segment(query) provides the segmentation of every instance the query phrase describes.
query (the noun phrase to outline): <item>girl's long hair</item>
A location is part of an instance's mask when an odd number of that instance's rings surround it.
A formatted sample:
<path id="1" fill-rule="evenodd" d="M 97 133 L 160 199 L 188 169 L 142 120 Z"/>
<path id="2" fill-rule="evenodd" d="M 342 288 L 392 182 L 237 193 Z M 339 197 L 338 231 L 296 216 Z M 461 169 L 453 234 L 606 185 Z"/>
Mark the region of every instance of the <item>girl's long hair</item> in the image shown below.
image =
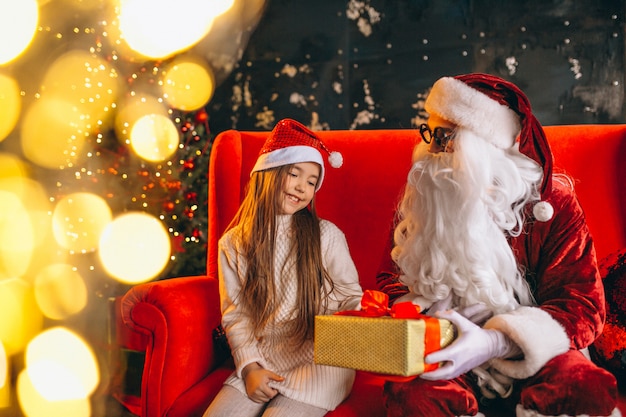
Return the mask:
<path id="1" fill-rule="evenodd" d="M 245 276 L 239 301 L 248 315 L 253 327 L 255 337 L 260 337 L 265 327 L 274 324 L 277 312 L 281 304 L 280 295 L 274 278 L 276 274 L 290 273 L 281 269 L 286 265 L 274 265 L 276 246 L 277 217 L 282 213 L 279 198 L 289 171 L 293 165 L 285 165 L 280 167 L 252 173 L 245 196 L 239 209 L 228 229 L 239 226 L 240 251 L 246 262 Z M 314 317 L 325 310 L 328 294 L 333 288 L 332 281 L 322 262 L 320 222 L 315 209 L 315 195 L 309 207 L 296 212 L 292 217 L 292 230 L 287 260 L 295 259 L 297 278 L 297 295 L 294 310 L 290 315 L 293 319 L 288 322 L 286 330 L 299 345 L 313 338 Z"/>

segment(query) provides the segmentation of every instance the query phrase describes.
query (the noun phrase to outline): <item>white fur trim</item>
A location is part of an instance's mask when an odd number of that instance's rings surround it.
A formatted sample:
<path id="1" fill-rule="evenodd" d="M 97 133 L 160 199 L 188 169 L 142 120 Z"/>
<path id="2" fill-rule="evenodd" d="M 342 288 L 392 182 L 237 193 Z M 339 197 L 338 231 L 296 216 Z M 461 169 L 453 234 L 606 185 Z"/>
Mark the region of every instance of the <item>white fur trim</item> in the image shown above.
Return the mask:
<path id="1" fill-rule="evenodd" d="M 479 412 L 474 416 L 473 417 L 485 417 L 485 415 L 483 413 Z M 458 416 L 461 417 L 471 417 L 473 416 Z"/>
<path id="2" fill-rule="evenodd" d="M 541 414 L 534 410 L 530 410 L 526 409 L 519 403 L 516 408 L 516 417 L 600 417 L 598 416 L 592 416 L 585 414 L 574 416 L 570 416 L 563 414 L 556 416 L 549 416 Z M 619 409 L 615 408 L 611 414 L 606 417 L 621 417 L 622 415 Z"/>
<path id="3" fill-rule="evenodd" d="M 523 360 L 510 360 L 498 358 L 492 359 L 491 365 L 504 375 L 517 379 L 524 379 L 533 375 L 538 371 L 552 358 L 569 350 L 570 341 L 563 327 L 548 313 L 536 307 L 521 307 L 516 310 L 506 313 L 497 315 L 488 320 L 483 328 L 500 330 L 510 338 L 523 351 Z"/>
<path id="4" fill-rule="evenodd" d="M 343 164 L 343 157 L 341 153 L 336 151 L 332 151 L 334 152 L 331 152 L 328 159 L 330 164 L 333 168 L 340 168 Z"/>
<path id="5" fill-rule="evenodd" d="M 251 173 L 281 166 L 286 165 L 304 162 L 313 162 L 320 165 L 320 177 L 317 183 L 316 191 L 320 189 L 324 176 L 324 162 L 321 153 L 315 148 L 308 146 L 299 145 L 297 146 L 290 146 L 282 148 L 263 154 L 259 155 L 255 165 L 252 170 Z"/>
<path id="6" fill-rule="evenodd" d="M 425 110 L 430 114 L 435 114 L 459 126 L 470 130 L 487 140 L 495 146 L 503 149 L 510 148 L 515 142 L 521 128 L 519 116 L 510 108 L 499 103 L 480 91 L 469 86 L 464 82 L 452 77 L 444 77 L 435 82 L 425 102 Z"/>
<path id="7" fill-rule="evenodd" d="M 554 208 L 549 202 L 545 201 L 540 201 L 533 206 L 533 214 L 536 220 L 542 222 L 547 222 L 553 217 L 554 213 Z"/>

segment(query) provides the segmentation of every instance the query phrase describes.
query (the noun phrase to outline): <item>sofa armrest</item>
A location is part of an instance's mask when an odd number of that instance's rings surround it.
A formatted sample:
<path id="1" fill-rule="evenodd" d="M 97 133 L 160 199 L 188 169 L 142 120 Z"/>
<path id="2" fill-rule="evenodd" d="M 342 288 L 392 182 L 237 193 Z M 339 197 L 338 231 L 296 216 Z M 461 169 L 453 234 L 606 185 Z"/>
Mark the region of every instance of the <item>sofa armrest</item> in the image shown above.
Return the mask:
<path id="1" fill-rule="evenodd" d="M 163 416 L 177 398 L 204 378 L 219 365 L 220 358 L 214 345 L 213 330 L 220 324 L 221 316 L 219 305 L 218 284 L 216 279 L 204 276 L 176 278 L 137 285 L 128 291 L 123 297 L 121 305 L 121 313 L 123 322 L 133 330 L 145 335 L 147 342 L 141 388 L 141 416 Z"/>

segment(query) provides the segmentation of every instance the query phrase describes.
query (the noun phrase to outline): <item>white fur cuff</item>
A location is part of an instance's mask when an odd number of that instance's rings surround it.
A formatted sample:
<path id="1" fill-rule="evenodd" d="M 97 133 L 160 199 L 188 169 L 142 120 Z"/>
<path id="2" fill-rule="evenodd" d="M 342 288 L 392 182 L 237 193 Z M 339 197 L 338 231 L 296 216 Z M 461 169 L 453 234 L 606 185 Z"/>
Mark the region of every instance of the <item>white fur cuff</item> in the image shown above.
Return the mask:
<path id="1" fill-rule="evenodd" d="M 524 379 L 533 375 L 538 371 L 552 358 L 569 350 L 570 341 L 564 329 L 551 315 L 537 307 L 521 307 L 511 312 L 494 316 L 485 324 L 485 328 L 496 329 L 507 335 L 523 351 L 523 358 L 519 360 L 510 360 L 498 358 L 492 360 L 491 365 L 503 374 L 516 379 Z"/>
<path id="2" fill-rule="evenodd" d="M 537 412 L 538 411 L 525 409 L 521 404 L 518 404 L 516 408 L 516 417 L 572 417 L 566 415 L 562 414 L 558 416 L 546 416 Z M 615 408 L 611 414 L 606 417 L 621 417 L 622 415 L 619 409 Z M 594 417 L 586 414 L 574 416 L 573 417 Z"/>
<path id="3" fill-rule="evenodd" d="M 519 117 L 512 109 L 498 102 L 480 91 L 453 77 L 443 77 L 434 83 L 425 103 L 425 110 L 430 114 L 435 114 L 457 125 L 470 130 L 484 138 L 497 147 L 505 149 L 512 146 L 521 128 Z"/>

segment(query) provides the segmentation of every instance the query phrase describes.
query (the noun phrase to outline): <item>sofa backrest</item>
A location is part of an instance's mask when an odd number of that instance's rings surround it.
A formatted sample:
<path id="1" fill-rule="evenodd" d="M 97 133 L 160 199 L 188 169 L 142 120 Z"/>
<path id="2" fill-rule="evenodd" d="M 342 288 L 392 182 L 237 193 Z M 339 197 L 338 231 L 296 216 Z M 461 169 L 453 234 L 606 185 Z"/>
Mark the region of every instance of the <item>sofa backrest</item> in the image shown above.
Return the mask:
<path id="1" fill-rule="evenodd" d="M 329 149 L 342 152 L 344 160 L 343 167 L 336 169 L 327 166 L 324 183 L 317 196 L 319 215 L 333 222 L 344 231 L 364 289 L 376 289 L 375 276 L 389 237 L 391 222 L 410 167 L 412 150 L 419 139 L 418 131 L 409 129 L 397 130 L 323 131 L 317 132 Z M 626 246 L 626 125 L 573 125 L 545 127 L 545 131 L 553 151 L 557 170 L 564 171 L 574 178 L 577 192 L 595 240 L 599 259 Z M 268 132 L 245 132 L 231 130 L 218 134 L 213 145 L 209 166 L 208 217 L 209 223 L 207 269 L 208 276 L 217 276 L 217 241 L 234 215 L 242 199 L 251 169 Z"/>
<path id="2" fill-rule="evenodd" d="M 545 128 L 546 134 L 553 150 L 555 167 L 569 174 L 575 181 L 575 189 L 585 213 L 594 241 L 599 260 L 626 247 L 626 125 L 574 125 L 570 126 L 550 126 Z"/>

